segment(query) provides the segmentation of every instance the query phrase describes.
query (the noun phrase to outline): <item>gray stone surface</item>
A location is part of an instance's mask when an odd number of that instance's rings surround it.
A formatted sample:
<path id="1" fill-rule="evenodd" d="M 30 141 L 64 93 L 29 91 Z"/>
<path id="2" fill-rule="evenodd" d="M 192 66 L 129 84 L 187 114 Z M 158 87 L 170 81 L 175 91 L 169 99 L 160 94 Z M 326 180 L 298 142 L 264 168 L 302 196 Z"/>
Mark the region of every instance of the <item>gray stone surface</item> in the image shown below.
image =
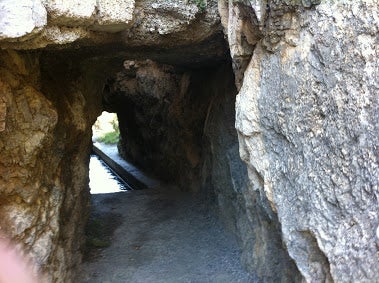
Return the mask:
<path id="1" fill-rule="evenodd" d="M 235 234 L 239 241 L 242 252 L 241 261 L 245 268 L 257 277 L 260 282 L 293 282 L 300 279 L 298 270 L 283 246 L 279 221 L 268 205 L 266 198 L 258 192 L 262 185 L 260 178 L 249 180 L 246 166 L 239 157 L 239 151 L 237 134 L 235 130 L 235 111 L 234 107 L 236 91 L 233 78 L 229 74 L 231 66 L 226 66 L 213 75 L 215 84 L 208 86 L 214 90 L 215 95 L 209 107 L 209 115 L 204 126 L 204 134 L 207 141 L 208 147 L 204 147 L 206 161 L 204 162 L 203 176 L 207 181 L 203 189 L 214 194 L 216 209 L 226 227 Z"/>
<path id="2" fill-rule="evenodd" d="M 261 22 L 260 7 L 253 5 L 248 1 L 238 1 L 218 0 L 218 8 L 220 15 L 222 24 L 224 28 L 224 33 L 227 39 L 229 45 L 235 77 L 235 81 L 238 91 L 242 84 L 244 73 L 252 55 L 256 44 L 262 38 L 262 33 L 259 27 Z"/>
<path id="3" fill-rule="evenodd" d="M 201 41 L 214 35 L 215 31 L 221 31 L 217 9 L 217 0 L 208 0 L 206 10 L 202 11 L 191 1 L 144 0 L 135 2 L 134 0 L 91 0 L 87 1 L 71 0 L 60 1 L 52 0 L 36 0 L 18 1 L 0 0 L 0 48 L 33 49 L 48 47 L 71 48 L 70 44 L 77 46 L 90 46 L 102 44 L 116 43 L 128 46 L 141 46 L 152 45 L 161 47 L 176 45 L 180 42 L 186 44 Z"/>
<path id="4" fill-rule="evenodd" d="M 134 6 L 134 0 L 83 1 L 73 0 L 58 1 L 52 0 L 43 1 L 37 0 L 17 1 L 1 0 L 0 5 L 0 40 L 6 45 L 7 42 L 12 42 L 9 46 L 17 47 L 23 49 L 31 49 L 44 47 L 49 44 L 63 44 L 70 43 L 82 38 L 90 38 L 95 37 L 97 35 L 87 30 L 92 30 L 112 32 L 123 30 L 129 26 L 133 18 Z"/>
<path id="5" fill-rule="evenodd" d="M 248 163 L 250 180 L 261 178 L 263 185 L 259 192 L 267 198 L 272 209 L 278 214 L 284 243 L 306 281 L 311 282 L 327 281 L 346 282 L 375 282 L 379 276 L 378 239 L 375 234 L 379 223 L 378 189 L 379 184 L 378 143 L 379 108 L 378 99 L 379 78 L 378 71 L 378 1 L 326 1 L 319 5 L 288 5 L 272 0 L 271 13 L 267 14 L 266 27 L 263 31 L 265 38 L 257 47 L 245 74 L 243 85 L 237 99 L 236 125 L 239 132 L 241 157 Z"/>
<path id="6" fill-rule="evenodd" d="M 39 0 L 16 1 L 8 0 L 0 0 L 0 40 L 5 39 L 15 40 L 16 39 L 28 35 L 34 34 L 40 32 L 47 23 L 47 13 L 45 8 Z"/>

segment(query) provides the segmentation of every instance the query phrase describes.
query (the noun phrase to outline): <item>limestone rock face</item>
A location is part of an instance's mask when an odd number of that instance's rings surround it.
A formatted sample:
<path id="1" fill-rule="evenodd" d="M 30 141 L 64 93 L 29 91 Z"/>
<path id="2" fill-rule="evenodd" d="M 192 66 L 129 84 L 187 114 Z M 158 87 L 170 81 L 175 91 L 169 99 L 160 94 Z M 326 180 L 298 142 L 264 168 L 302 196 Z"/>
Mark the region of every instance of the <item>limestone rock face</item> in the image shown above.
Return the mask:
<path id="1" fill-rule="evenodd" d="M 271 210 L 267 200 L 257 189 L 263 186 L 260 178 L 249 179 L 247 168 L 239 156 L 238 138 L 235 129 L 235 99 L 236 89 L 233 76 L 229 76 L 232 68 L 228 65 L 217 70 L 208 81 L 208 87 L 215 92 L 210 103 L 207 118 L 204 125 L 204 141 L 203 150 L 205 159 L 202 172 L 205 184 L 203 190 L 215 199 L 216 209 L 226 227 L 236 235 L 241 248 L 241 261 L 244 267 L 255 277 L 257 282 L 293 282 L 300 281 L 301 277 L 294 263 L 283 246 L 279 222 L 275 213 Z"/>
<path id="2" fill-rule="evenodd" d="M 219 18 L 217 11 L 217 1 L 213 0 L 207 1 L 207 6 L 206 11 L 202 12 L 196 5 L 186 0 L 173 1 L 159 0 L 145 0 L 136 2 L 135 11 L 135 20 L 131 28 L 124 31 L 122 35 L 127 44 L 132 46 L 139 45 L 153 45 L 159 48 L 166 46 L 177 46 L 181 44 L 196 43 L 214 34 L 216 30 L 220 31 Z"/>
<path id="3" fill-rule="evenodd" d="M 305 1 L 289 5 L 284 1 L 269 1 L 262 18 L 261 30 L 264 38 L 258 43 L 245 73 L 242 87 L 237 98 L 236 126 L 239 134 L 241 156 L 248 166 L 250 181 L 261 180 L 261 186 L 251 187 L 267 199 L 272 211 L 277 213 L 285 245 L 304 278 L 309 282 L 329 281 L 344 282 L 376 281 L 379 274 L 378 241 L 376 233 L 379 224 L 378 215 L 379 176 L 378 143 L 379 108 L 378 95 L 379 82 L 378 55 L 378 1 L 324 1 Z M 255 1 L 262 6 L 264 1 Z"/>
<path id="4" fill-rule="evenodd" d="M 69 42 L 76 46 L 89 46 L 116 43 L 129 47 L 139 45 L 171 46 L 175 45 L 198 42 L 213 35 L 216 30 L 220 30 L 217 9 L 217 2 L 213 0 L 208 1 L 206 11 L 202 11 L 194 4 L 184 0 L 177 1 L 155 0 L 144 0 L 135 2 L 134 0 L 112 0 L 86 1 L 72 0 L 68 1 L 46 0 L 31 0 L 15 1 L 1 0 L 0 5 L 0 47 L 16 49 L 34 49 L 46 47 L 70 48 Z"/>
<path id="5" fill-rule="evenodd" d="M 13 39 L 21 37 L 38 32 L 47 24 L 47 14 L 45 9 L 41 2 L 37 0 L 21 1 L 2 0 L 0 3 L 0 39 Z"/>
<path id="6" fill-rule="evenodd" d="M 243 79 L 243 75 L 253 53 L 255 46 L 262 36 L 262 33 L 260 29 L 260 21 L 258 17 L 260 18 L 260 7 L 252 6 L 250 2 L 220 0 L 218 7 L 224 29 L 224 33 L 226 36 L 229 44 L 231 57 L 233 61 L 233 67 L 237 89 L 240 89 Z"/>
<path id="7" fill-rule="evenodd" d="M 2 101 L 2 119 L 2 129 L 0 140 L 1 159 L 0 164 L 0 214 L 1 220 L 0 233 L 1 237 L 12 235 L 15 239 L 20 239 L 30 250 L 33 246 L 31 254 L 38 264 L 42 264 L 49 258 L 55 247 L 54 240 L 57 236 L 59 228 L 57 218 L 59 214 L 59 205 L 62 201 L 62 195 L 54 184 L 54 179 L 44 174 L 42 164 L 37 161 L 41 158 L 49 159 L 44 149 L 52 146 L 53 131 L 58 119 L 57 111 L 41 92 L 38 86 L 32 80 L 39 76 L 38 60 L 31 60 L 28 64 L 14 52 L 1 53 L 0 84 L 0 101 Z M 33 210 L 40 205 L 47 208 L 44 210 Z M 27 81 L 23 78 L 28 77 L 32 79 Z"/>
<path id="8" fill-rule="evenodd" d="M 18 1 L 13 1 L 3 0 L 0 4 L 1 17 L 0 24 L 0 40 L 13 42 L 20 41 L 26 41 L 30 45 L 22 44 L 18 44 L 22 48 L 29 48 L 27 49 L 42 47 L 52 43 L 62 44 L 62 40 L 56 40 L 48 36 L 51 30 L 61 29 L 62 38 L 68 32 L 73 32 L 78 34 L 74 39 L 63 43 L 71 42 L 81 37 L 90 36 L 87 30 L 104 30 L 112 32 L 116 32 L 125 29 L 132 20 L 134 8 L 134 0 L 82 1 L 73 0 L 67 1 L 62 1 L 48 0 L 42 1 L 38 0 Z"/>
<path id="9" fill-rule="evenodd" d="M 89 192 L 88 187 L 88 165 L 91 146 L 91 127 L 101 109 L 101 99 L 91 87 L 101 89 L 101 85 L 95 86 L 97 82 L 101 84 L 102 80 L 89 79 L 92 85 L 86 85 L 86 80 L 91 74 L 77 76 L 81 71 L 68 68 L 73 65 L 69 58 L 51 57 L 45 54 L 42 61 L 38 54 L 21 54 L 14 51 L 1 51 L 0 56 L 0 120 L 1 124 L 0 141 L 1 158 L 0 165 L 0 236 L 12 239 L 36 264 L 36 268 L 45 274 L 44 282 L 71 282 L 81 259 L 80 249 L 83 242 L 83 233 L 88 207 Z M 86 102 L 92 106 L 85 108 Z"/>
<path id="10" fill-rule="evenodd" d="M 134 4 L 134 0 L 116 0 L 84 1 L 73 0 L 64 2 L 60 1 L 49 0 L 44 2 L 47 11 L 50 18 L 49 24 L 56 26 L 83 27 L 84 28 L 88 27 L 93 30 L 103 30 L 111 32 L 116 32 L 125 29 L 133 18 Z"/>

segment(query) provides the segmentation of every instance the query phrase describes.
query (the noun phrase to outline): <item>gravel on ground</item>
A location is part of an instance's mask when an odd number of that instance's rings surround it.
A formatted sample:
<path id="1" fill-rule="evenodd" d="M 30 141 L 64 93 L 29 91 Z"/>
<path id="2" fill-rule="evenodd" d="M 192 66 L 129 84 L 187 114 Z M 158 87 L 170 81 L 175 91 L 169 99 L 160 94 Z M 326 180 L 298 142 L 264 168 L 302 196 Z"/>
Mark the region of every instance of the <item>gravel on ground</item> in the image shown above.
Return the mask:
<path id="1" fill-rule="evenodd" d="M 103 230 L 97 235 L 100 239 L 92 238 L 88 235 L 88 248 L 81 269 L 79 282 L 116 282 L 146 283 L 151 282 L 157 283 L 184 282 L 247 282 L 256 282 L 242 268 L 239 261 L 240 253 L 233 235 L 225 231 L 217 219 L 200 199 L 195 197 L 189 193 L 173 192 L 167 189 L 149 189 L 145 190 L 92 195 L 92 211 L 88 230 Z M 86 231 L 90 234 L 95 231 Z"/>

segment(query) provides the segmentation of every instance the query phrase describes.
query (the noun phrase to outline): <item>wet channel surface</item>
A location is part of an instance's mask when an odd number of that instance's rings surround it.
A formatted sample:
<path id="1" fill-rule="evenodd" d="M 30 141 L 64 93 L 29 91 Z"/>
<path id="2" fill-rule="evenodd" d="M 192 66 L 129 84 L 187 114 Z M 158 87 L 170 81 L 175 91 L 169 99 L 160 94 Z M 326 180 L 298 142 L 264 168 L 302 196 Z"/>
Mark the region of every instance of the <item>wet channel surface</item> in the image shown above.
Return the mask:
<path id="1" fill-rule="evenodd" d="M 120 192 L 130 190 L 130 188 L 120 180 L 100 158 L 96 155 L 92 154 L 90 158 L 89 173 L 90 181 L 89 185 L 91 190 L 91 194 L 110 193 Z"/>

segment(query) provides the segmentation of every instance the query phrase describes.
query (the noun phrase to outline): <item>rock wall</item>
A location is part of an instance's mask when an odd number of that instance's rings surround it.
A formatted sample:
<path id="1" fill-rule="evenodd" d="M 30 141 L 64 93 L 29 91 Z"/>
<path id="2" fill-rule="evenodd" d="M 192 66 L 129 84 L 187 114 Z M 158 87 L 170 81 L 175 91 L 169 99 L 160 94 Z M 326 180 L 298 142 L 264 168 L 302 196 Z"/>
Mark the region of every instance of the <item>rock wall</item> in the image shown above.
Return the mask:
<path id="1" fill-rule="evenodd" d="M 249 177 L 253 184 L 260 180 L 261 185 L 250 187 L 268 201 L 269 208 L 278 215 L 283 240 L 290 256 L 295 262 L 305 280 L 309 282 L 329 281 L 344 282 L 372 282 L 378 279 L 379 269 L 378 248 L 377 244 L 379 176 L 378 165 L 378 138 L 379 112 L 377 95 L 378 91 L 378 1 L 251 1 L 250 6 L 255 12 L 263 38 L 257 44 L 244 75 L 243 84 L 237 98 L 236 126 L 238 131 L 241 156 L 248 166 Z M 235 26 L 226 26 L 230 30 Z"/>
<path id="2" fill-rule="evenodd" d="M 239 157 L 239 150 L 237 134 L 235 130 L 235 96 L 237 92 L 234 82 L 234 76 L 230 75 L 232 70 L 229 64 L 218 69 L 207 80 L 206 91 L 212 94 L 212 99 L 209 106 L 207 119 L 204 126 L 204 161 L 202 170 L 204 182 L 203 193 L 213 194 L 215 208 L 226 227 L 236 235 L 241 248 L 241 261 L 244 266 L 258 282 L 293 282 L 300 281 L 299 273 L 294 263 L 287 254 L 282 242 L 279 223 L 276 214 L 272 212 L 265 197 L 260 194 L 258 188 L 263 187 L 262 180 L 258 178 L 249 180 L 246 166 Z"/>
<path id="3" fill-rule="evenodd" d="M 81 261 L 80 250 L 84 225 L 88 208 L 88 164 L 91 145 L 91 126 L 96 117 L 96 104 L 92 103 L 92 112 L 85 108 L 86 94 L 75 88 L 80 80 L 62 64 L 58 67 L 46 64 L 47 56 L 41 61 L 38 53 L 23 54 L 12 51 L 3 51 L 0 56 L 1 93 L 6 109 L 3 130 L 0 134 L 0 141 L 2 156 L 0 163 L 1 236 L 11 238 L 17 244 L 22 245 L 24 250 L 37 264 L 37 268 L 45 274 L 47 282 L 69 282 L 75 273 L 75 269 Z M 101 103 L 97 103 L 99 112 Z"/>
<path id="4" fill-rule="evenodd" d="M 0 95 L 3 107 L 2 115 L 3 119 L 0 140 L 1 157 L 0 162 L 0 217 L 1 221 L 0 228 L 1 237 L 12 237 L 16 242 L 24 244 L 36 261 L 38 265 L 42 265 L 51 259 L 51 254 L 55 252 L 59 229 L 58 219 L 59 211 L 59 205 L 62 201 L 59 179 L 54 169 L 51 173 L 44 172 L 44 165 L 38 161 L 43 158 L 47 162 L 51 162 L 50 151 L 45 149 L 51 148 L 53 143 L 54 129 L 58 120 L 58 113 L 49 100 L 42 94 L 39 84 L 39 59 L 32 56 L 22 56 L 12 51 L 6 52 L 2 51 L 0 57 Z"/>
<path id="5" fill-rule="evenodd" d="M 102 110 L 101 99 L 101 91 L 107 74 L 111 72 L 108 65 L 108 61 L 93 60 L 91 59 L 79 61 L 76 57 L 69 57 L 65 54 L 45 52 L 40 56 L 41 76 L 40 82 L 42 91 L 51 102 L 58 113 L 58 120 L 54 130 L 53 144 L 51 148 L 43 148 L 49 152 L 51 161 L 39 160 L 44 168 L 43 172 L 52 172 L 56 175 L 54 179 L 61 195 L 61 202 L 55 204 L 60 213 L 54 217 L 59 226 L 58 237 L 54 245 L 55 251 L 50 254 L 50 261 L 44 263 L 45 269 L 50 276 L 47 282 L 73 282 L 81 262 L 84 239 L 83 235 L 89 209 L 89 181 L 88 177 L 89 161 L 89 156 L 92 149 L 92 126 Z M 45 206 L 41 206 L 40 210 L 45 210 Z"/>

